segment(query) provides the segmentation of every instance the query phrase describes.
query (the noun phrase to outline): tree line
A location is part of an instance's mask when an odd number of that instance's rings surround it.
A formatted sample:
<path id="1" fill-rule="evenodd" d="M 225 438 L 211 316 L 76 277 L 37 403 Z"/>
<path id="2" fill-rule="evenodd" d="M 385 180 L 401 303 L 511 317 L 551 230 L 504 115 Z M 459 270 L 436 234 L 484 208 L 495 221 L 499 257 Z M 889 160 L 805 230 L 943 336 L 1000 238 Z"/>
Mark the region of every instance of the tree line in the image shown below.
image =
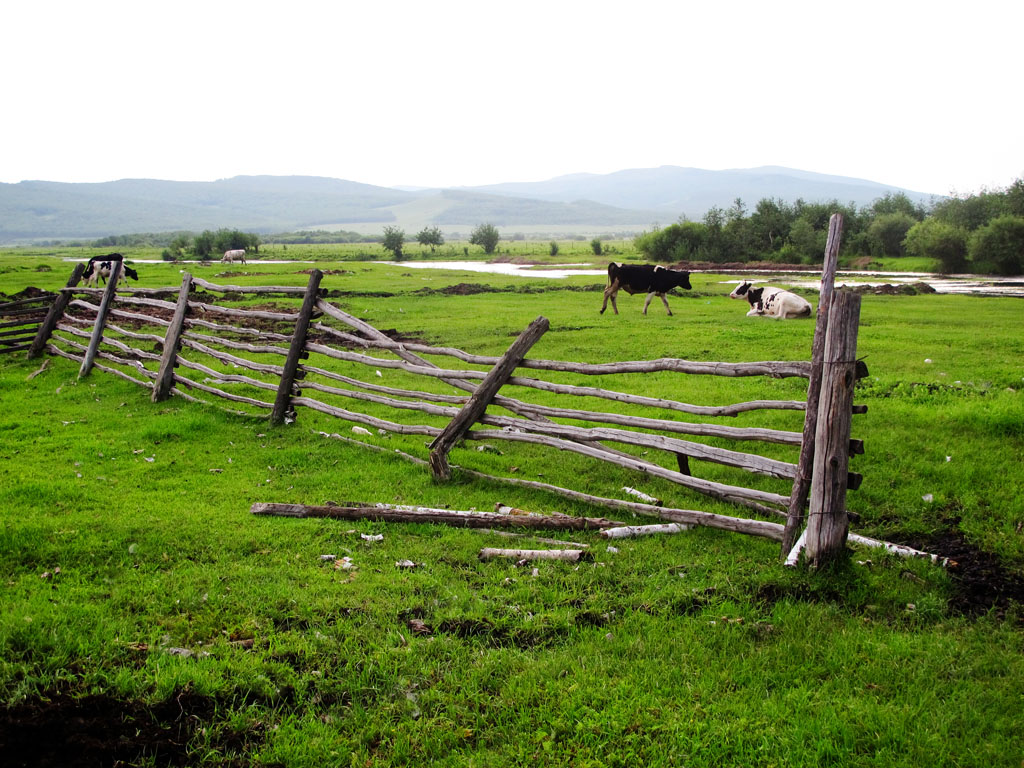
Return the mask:
<path id="1" fill-rule="evenodd" d="M 828 221 L 833 212 L 843 213 L 844 223 L 841 256 L 851 259 L 914 256 L 936 260 L 943 272 L 971 272 L 1008 275 L 1024 273 L 1024 179 L 1017 179 L 1010 187 L 942 199 L 928 207 L 910 200 L 904 193 L 889 193 L 863 208 L 837 202 L 811 203 L 799 200 L 792 204 L 776 199 L 761 199 L 749 214 L 742 200 L 737 198 L 729 209 L 714 207 L 699 222 L 685 220 L 641 234 L 634 240 L 635 248 L 651 260 L 663 262 L 702 261 L 717 263 L 760 261 L 813 264 L 822 262 L 827 237 Z"/>

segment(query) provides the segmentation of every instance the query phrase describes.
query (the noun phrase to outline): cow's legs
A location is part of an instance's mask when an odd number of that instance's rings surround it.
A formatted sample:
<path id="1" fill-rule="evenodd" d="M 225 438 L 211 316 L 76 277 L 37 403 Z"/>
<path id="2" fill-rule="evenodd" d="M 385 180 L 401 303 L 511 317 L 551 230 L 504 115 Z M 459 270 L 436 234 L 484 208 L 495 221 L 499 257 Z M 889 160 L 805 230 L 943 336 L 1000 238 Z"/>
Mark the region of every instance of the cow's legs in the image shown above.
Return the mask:
<path id="1" fill-rule="evenodd" d="M 618 314 L 616 299 L 616 295 L 619 289 L 618 281 L 614 281 L 604 290 L 604 299 L 600 312 L 602 315 L 605 311 L 610 297 L 615 314 Z"/>
<path id="2" fill-rule="evenodd" d="M 646 315 L 650 303 L 652 299 L 655 294 L 651 292 L 646 295 L 646 297 L 642 314 Z"/>
<path id="3" fill-rule="evenodd" d="M 671 316 L 673 314 L 670 309 L 667 300 L 666 295 L 663 293 L 659 295 L 666 309 L 668 315 Z"/>

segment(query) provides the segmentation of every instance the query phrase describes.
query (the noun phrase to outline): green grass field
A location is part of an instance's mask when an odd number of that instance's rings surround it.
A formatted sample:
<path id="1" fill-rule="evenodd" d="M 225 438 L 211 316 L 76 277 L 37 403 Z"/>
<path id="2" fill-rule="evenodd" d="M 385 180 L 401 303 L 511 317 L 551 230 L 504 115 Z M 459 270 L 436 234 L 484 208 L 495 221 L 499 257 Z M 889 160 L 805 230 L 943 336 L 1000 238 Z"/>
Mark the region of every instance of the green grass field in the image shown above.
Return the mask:
<path id="1" fill-rule="evenodd" d="M 866 480 L 848 499 L 861 533 L 956 556 L 961 565 L 948 569 L 856 548 L 847 562 L 824 572 L 782 568 L 774 542 L 708 529 L 608 544 L 589 532 L 562 537 L 591 544 L 594 562 L 526 567 L 476 559 L 481 546 L 511 546 L 496 535 L 441 527 L 253 517 L 252 502 L 376 501 L 488 510 L 498 501 L 531 510 L 612 516 L 608 511 L 543 493 L 461 477 L 438 485 L 423 468 L 316 434 L 348 431 L 348 425 L 301 409 L 296 423 L 283 427 L 177 399 L 153 405 L 143 389 L 98 371 L 79 382 L 75 363 L 56 358 L 39 374 L 40 362 L 0 355 L 0 579 L 0 760 L 4 765 L 441 766 L 1020 766 L 1024 678 L 1024 500 L 1024 346 L 1019 299 L 929 295 L 864 296 L 859 350 L 871 370 L 856 399 L 869 406 L 852 427 L 867 449 L 850 463 Z M 669 297 L 673 318 L 655 301 L 644 318 L 641 296 L 620 295 L 620 315 L 599 315 L 601 278 L 527 279 L 329 260 L 317 258 L 333 302 L 378 327 L 483 354 L 498 354 L 539 314 L 552 326 L 529 356 L 595 362 L 662 357 L 731 361 L 807 359 L 814 323 L 748 318 L 720 276 L 694 275 L 694 291 Z M 741 511 L 676 487 L 571 457 L 540 464 L 529 455 L 519 474 L 612 497 L 623 484 L 641 485 L 673 506 L 739 515 Z M 799 380 L 738 381 L 656 375 L 632 382 L 652 394 L 706 404 L 764 397 L 803 398 Z M 63 286 L 72 267 L 57 254 L 0 252 L 0 293 Z M 232 282 L 305 285 L 309 266 L 252 262 Z M 140 264 L 141 287 L 177 286 L 180 265 Z M 459 448 L 453 461 L 507 474 L 511 458 Z M 500 291 L 450 295 L 443 288 L 483 283 Z M 216 264 L 188 268 L 204 279 L 227 281 Z M 341 569 L 324 556 L 351 557 L 354 569 Z M 394 567 L 403 558 L 423 565 L 411 571 Z"/>

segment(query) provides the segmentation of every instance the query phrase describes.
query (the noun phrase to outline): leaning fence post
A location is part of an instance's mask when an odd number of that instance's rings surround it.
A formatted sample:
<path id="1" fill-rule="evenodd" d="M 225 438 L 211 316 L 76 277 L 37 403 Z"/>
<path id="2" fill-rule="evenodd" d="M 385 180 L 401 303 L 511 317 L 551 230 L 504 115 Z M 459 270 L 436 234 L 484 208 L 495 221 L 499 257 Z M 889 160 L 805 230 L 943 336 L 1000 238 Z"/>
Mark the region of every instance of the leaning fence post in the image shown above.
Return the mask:
<path id="1" fill-rule="evenodd" d="M 529 350 L 549 328 L 549 321 L 541 315 L 531 323 L 521 334 L 482 381 L 467 403 L 430 445 L 429 461 L 432 473 L 436 479 L 445 480 L 450 479 L 451 471 L 447 461 L 447 454 L 480 417 L 503 384 L 510 378 Z"/>
<path id="2" fill-rule="evenodd" d="M 300 359 L 307 354 L 305 349 L 308 327 L 317 301 L 319 285 L 323 275 L 322 271 L 314 269 L 310 275 L 304 300 L 297 319 L 283 373 L 280 381 L 270 419 L 271 424 L 276 425 L 282 424 L 290 407 L 293 385 L 296 378 L 302 378 L 297 369 Z"/>
<path id="3" fill-rule="evenodd" d="M 844 550 L 848 529 L 846 502 L 853 396 L 858 374 L 856 351 L 861 299 L 860 294 L 841 290 L 833 296 L 824 353 L 821 390 L 815 439 L 815 450 L 806 541 L 806 556 L 812 565 L 819 566 L 836 557 Z"/>
<path id="4" fill-rule="evenodd" d="M 59 291 L 50 307 L 46 317 L 39 328 L 30 348 L 27 353 L 27 359 L 36 358 L 43 350 L 57 324 L 63 316 L 66 309 L 72 298 L 71 291 Z M 85 264 L 79 263 L 75 267 L 67 283 L 66 288 L 74 288 L 79 282 L 86 268 Z"/>
<path id="5" fill-rule="evenodd" d="M 815 449 L 815 440 L 822 373 L 822 362 L 832 300 L 843 225 L 843 214 L 837 213 L 831 215 L 820 289 L 816 325 L 812 344 L 810 373 L 801 448 L 789 503 L 787 519 L 784 529 L 780 558 L 787 559 L 799 529 L 804 519 L 804 512 L 811 483 Z"/>
<path id="6" fill-rule="evenodd" d="M 161 402 L 170 397 L 174 382 L 174 371 L 177 364 L 177 354 L 188 308 L 188 301 L 192 283 L 192 275 L 185 271 L 180 289 L 174 315 L 164 337 L 163 348 L 159 370 L 154 385 L 151 397 L 152 402 Z"/>
<path id="7" fill-rule="evenodd" d="M 111 270 L 106 287 L 97 314 L 92 335 L 79 372 L 79 378 L 86 376 L 90 373 L 101 342 L 106 321 L 123 267 L 122 261 L 116 260 L 111 262 Z"/>

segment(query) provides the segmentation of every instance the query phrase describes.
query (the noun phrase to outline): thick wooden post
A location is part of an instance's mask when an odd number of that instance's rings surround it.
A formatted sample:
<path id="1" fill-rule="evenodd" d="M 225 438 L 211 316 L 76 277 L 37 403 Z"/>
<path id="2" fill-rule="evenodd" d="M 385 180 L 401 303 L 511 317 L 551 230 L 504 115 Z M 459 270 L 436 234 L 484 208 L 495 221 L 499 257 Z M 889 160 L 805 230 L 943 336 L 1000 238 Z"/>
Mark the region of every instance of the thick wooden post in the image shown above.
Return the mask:
<path id="1" fill-rule="evenodd" d="M 320 282 L 323 276 L 323 271 L 314 269 L 310 275 L 305 296 L 294 331 L 284 369 L 275 400 L 270 419 L 272 425 L 282 425 L 290 408 L 293 385 L 296 378 L 302 378 L 297 369 L 300 359 L 308 354 L 305 350 L 308 327 L 317 301 Z"/>
<path id="2" fill-rule="evenodd" d="M 835 212 L 830 219 L 817 312 L 816 324 L 811 353 L 811 366 L 800 455 L 791 493 L 781 550 L 781 559 L 787 559 L 803 521 L 812 476 L 815 448 L 815 439 L 822 374 L 822 362 L 833 294 L 843 225 L 843 215 Z"/>
<path id="3" fill-rule="evenodd" d="M 846 503 L 853 397 L 857 374 L 856 348 L 861 300 L 860 294 L 840 290 L 833 297 L 824 354 L 821 391 L 815 439 L 815 450 L 806 543 L 808 561 L 817 568 L 844 552 L 848 529 Z"/>
<path id="4" fill-rule="evenodd" d="M 101 340 L 106 321 L 119 279 L 123 269 L 123 264 L 121 260 L 116 260 L 111 262 L 111 270 L 106 287 L 99 306 L 92 335 L 79 372 L 79 378 L 87 376 L 91 371 Z"/>
<path id="5" fill-rule="evenodd" d="M 541 315 L 525 329 L 483 380 L 463 408 L 430 445 L 431 450 L 429 460 L 432 473 L 435 479 L 446 480 L 451 478 L 451 471 L 447 461 L 447 455 L 451 449 L 483 414 L 487 406 L 504 383 L 510 378 L 529 350 L 549 328 L 549 321 Z"/>
<path id="6" fill-rule="evenodd" d="M 162 402 L 170 397 L 174 382 L 174 373 L 177 363 L 177 354 L 188 308 L 188 301 L 192 283 L 192 274 L 184 273 L 174 314 L 165 334 L 160 366 L 151 397 L 152 402 Z"/>
<path id="7" fill-rule="evenodd" d="M 27 353 L 27 358 L 31 359 L 39 356 L 44 348 L 57 324 L 63 316 L 68 304 L 72 298 L 72 294 L 68 291 L 60 291 L 55 298 Z M 67 289 L 77 286 L 86 268 L 85 264 L 79 263 L 75 267 L 66 285 Z"/>

